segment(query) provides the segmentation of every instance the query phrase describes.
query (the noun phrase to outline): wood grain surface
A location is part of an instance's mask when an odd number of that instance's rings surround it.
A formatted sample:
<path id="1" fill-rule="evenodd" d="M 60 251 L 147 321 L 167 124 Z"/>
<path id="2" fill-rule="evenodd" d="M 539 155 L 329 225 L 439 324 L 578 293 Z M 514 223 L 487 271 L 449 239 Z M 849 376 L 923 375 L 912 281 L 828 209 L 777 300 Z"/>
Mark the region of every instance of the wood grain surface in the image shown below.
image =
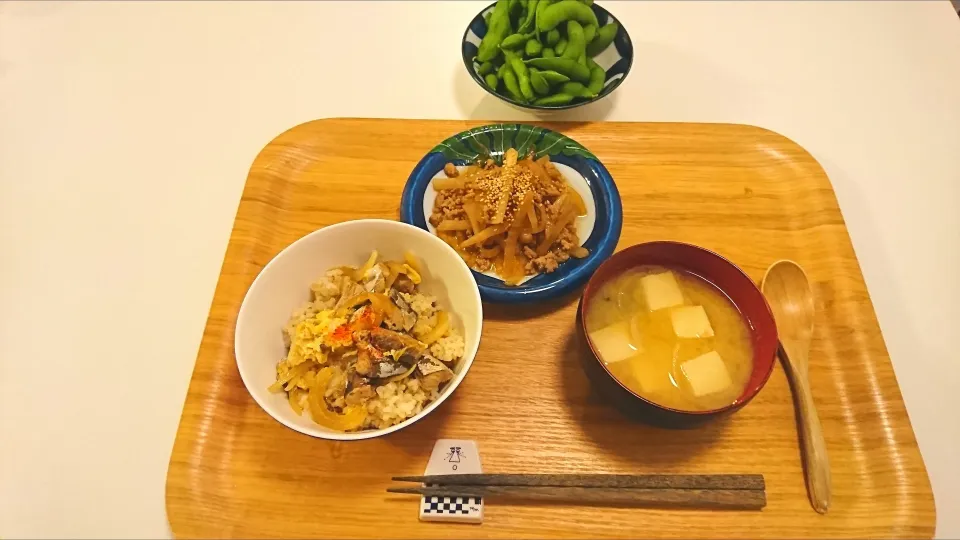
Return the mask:
<path id="1" fill-rule="evenodd" d="M 549 125 L 579 141 L 599 157 L 614 176 L 623 200 L 624 226 L 619 248 L 654 239 L 692 242 L 728 257 L 759 282 L 767 266 L 778 259 L 794 259 L 808 272 L 816 297 L 817 314 L 810 352 L 810 379 L 833 469 L 833 499 L 829 514 L 819 516 L 807 502 L 793 401 L 781 366 L 750 405 L 725 420 L 690 430 L 664 430 L 626 420 L 591 389 L 580 367 L 574 330 L 575 296 L 537 306 L 505 308 L 486 304 L 482 344 L 471 371 L 452 397 L 425 419 L 388 437 L 356 442 L 323 441 L 294 432 L 271 419 L 248 395 L 239 377 L 233 354 L 234 325 L 242 297 L 260 269 L 286 245 L 321 226 L 363 217 L 397 218 L 402 186 L 416 162 L 439 141 L 478 122 L 334 119 L 301 124 L 273 140 L 255 159 L 243 193 L 191 381 L 168 472 L 166 498 L 171 530 L 179 537 L 776 537 L 932 537 L 936 515 L 929 482 L 865 285 L 829 181 L 815 159 L 794 143 L 770 131 L 741 125 L 609 123 Z M 437 438 L 476 439 L 486 472 L 511 473 L 727 474 L 758 473 L 766 478 L 767 507 L 758 512 L 617 508 L 487 502 L 482 526 L 418 522 L 416 497 L 384 493 L 392 476 L 421 474 Z"/>

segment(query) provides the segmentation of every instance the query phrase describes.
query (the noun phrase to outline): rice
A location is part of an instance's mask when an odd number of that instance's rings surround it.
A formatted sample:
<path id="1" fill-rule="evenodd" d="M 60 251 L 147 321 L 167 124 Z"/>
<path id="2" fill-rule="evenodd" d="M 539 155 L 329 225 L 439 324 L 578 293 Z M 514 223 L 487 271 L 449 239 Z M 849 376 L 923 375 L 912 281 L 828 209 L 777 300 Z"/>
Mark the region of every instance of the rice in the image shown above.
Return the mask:
<path id="1" fill-rule="evenodd" d="M 462 336 L 457 332 L 450 332 L 448 335 L 439 339 L 430 346 L 430 352 L 437 358 L 446 363 L 452 363 L 464 355 L 465 344 Z"/>
<path id="2" fill-rule="evenodd" d="M 377 396 L 367 403 L 368 416 L 363 428 L 386 428 L 403 421 L 419 413 L 425 405 L 439 397 L 439 392 L 435 390 L 428 393 L 422 388 L 418 379 L 409 378 L 402 381 L 387 383 L 376 388 Z"/>

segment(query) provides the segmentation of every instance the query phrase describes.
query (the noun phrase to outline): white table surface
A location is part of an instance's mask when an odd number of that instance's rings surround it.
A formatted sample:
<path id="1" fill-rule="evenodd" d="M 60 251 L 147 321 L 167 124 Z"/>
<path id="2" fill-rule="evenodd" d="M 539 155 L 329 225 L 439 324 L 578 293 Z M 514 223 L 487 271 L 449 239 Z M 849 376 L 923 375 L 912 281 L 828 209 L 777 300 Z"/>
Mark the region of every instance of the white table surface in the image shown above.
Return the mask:
<path id="1" fill-rule="evenodd" d="M 160 537 L 170 535 L 164 508 L 165 473 L 189 378 L 247 169 L 258 150 L 279 132 L 309 119 L 336 116 L 525 120 L 533 118 L 491 99 L 466 76 L 457 47 L 465 24 L 482 6 L 474 2 L 354 2 L 332 3 L 41 2 L 0 4 L 0 429 L 0 537 Z M 868 285 L 935 491 L 939 537 L 960 537 L 960 467 L 950 446 L 960 445 L 960 365 L 952 343 L 960 313 L 960 22 L 948 2 L 676 2 L 607 2 L 630 30 L 637 52 L 632 74 L 611 98 L 564 117 L 581 120 L 728 122 L 754 124 L 780 132 L 807 148 L 822 163 L 833 182 Z"/>

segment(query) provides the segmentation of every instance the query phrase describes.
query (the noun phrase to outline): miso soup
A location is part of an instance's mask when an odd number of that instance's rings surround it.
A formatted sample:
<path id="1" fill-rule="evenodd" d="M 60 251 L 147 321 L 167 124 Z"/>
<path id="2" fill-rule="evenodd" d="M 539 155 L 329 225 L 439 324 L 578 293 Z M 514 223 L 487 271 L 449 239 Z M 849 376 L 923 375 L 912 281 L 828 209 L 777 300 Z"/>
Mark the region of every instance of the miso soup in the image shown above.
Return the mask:
<path id="1" fill-rule="evenodd" d="M 592 344 L 607 367 L 622 384 L 650 401 L 678 410 L 699 411 L 717 409 L 731 404 L 745 389 L 753 369 L 753 352 L 749 329 L 735 305 L 715 286 L 697 276 L 660 267 L 644 266 L 627 272 L 605 283 L 586 306 L 586 330 Z"/>

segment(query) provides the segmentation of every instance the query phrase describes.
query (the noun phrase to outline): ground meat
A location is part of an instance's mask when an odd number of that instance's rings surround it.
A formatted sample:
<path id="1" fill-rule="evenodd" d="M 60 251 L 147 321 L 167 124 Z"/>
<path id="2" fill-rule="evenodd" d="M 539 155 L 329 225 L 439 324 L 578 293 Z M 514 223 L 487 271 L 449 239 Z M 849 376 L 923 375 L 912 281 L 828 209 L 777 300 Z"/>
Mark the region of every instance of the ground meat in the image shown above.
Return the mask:
<path id="1" fill-rule="evenodd" d="M 528 246 L 523 246 L 523 254 L 529 259 L 535 259 L 537 256 L 536 252 L 530 247 Z"/>
<path id="2" fill-rule="evenodd" d="M 555 271 L 559 264 L 556 254 L 551 252 L 541 257 L 534 258 L 527 264 L 526 269 L 529 273 L 549 273 Z"/>
<path id="3" fill-rule="evenodd" d="M 474 263 L 472 267 L 477 270 L 483 272 L 490 270 L 492 267 L 492 262 L 489 260 L 482 257 L 476 257 Z"/>
<path id="4" fill-rule="evenodd" d="M 579 241 L 574 230 L 574 225 L 568 225 L 561 233 L 558 239 L 561 248 L 566 252 L 579 245 Z"/>
<path id="5" fill-rule="evenodd" d="M 435 202 L 434 209 L 430 217 L 430 222 L 436 227 L 443 219 L 460 219 L 467 218 L 462 203 L 464 196 L 464 190 L 452 190 L 449 194 L 445 191 L 438 192 Z"/>
<path id="6" fill-rule="evenodd" d="M 445 175 L 449 178 L 454 178 L 459 176 L 459 171 L 453 163 L 447 163 L 444 167 L 444 171 Z"/>

